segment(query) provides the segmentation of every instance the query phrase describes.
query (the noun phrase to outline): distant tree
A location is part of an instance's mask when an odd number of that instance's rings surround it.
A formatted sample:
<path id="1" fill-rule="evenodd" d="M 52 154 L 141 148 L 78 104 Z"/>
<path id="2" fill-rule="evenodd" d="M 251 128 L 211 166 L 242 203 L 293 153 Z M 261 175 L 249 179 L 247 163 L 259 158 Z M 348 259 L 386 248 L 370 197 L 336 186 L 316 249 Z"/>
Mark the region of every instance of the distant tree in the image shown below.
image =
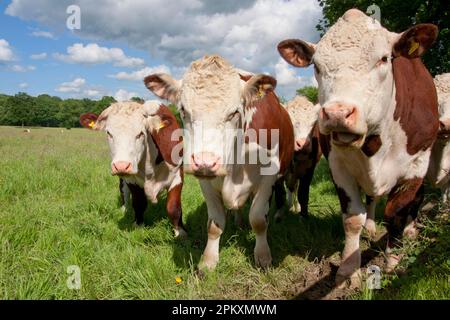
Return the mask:
<path id="1" fill-rule="evenodd" d="M 100 114 L 103 110 L 107 108 L 112 104 L 116 102 L 117 102 L 113 97 L 109 96 L 103 96 L 102 99 L 96 102 L 92 110 L 89 111 L 98 114 Z"/>
<path id="2" fill-rule="evenodd" d="M 306 86 L 301 88 L 296 91 L 298 95 L 304 96 L 310 101 L 315 104 L 318 103 L 318 88 L 316 87 L 310 86 Z"/>
<path id="3" fill-rule="evenodd" d="M 14 96 L 10 96 L 5 102 L 4 108 L 5 114 L 4 118 L 7 125 L 13 125 L 30 126 L 35 125 L 35 118 L 36 106 L 34 98 L 23 92 L 20 92 Z"/>
<path id="4" fill-rule="evenodd" d="M 139 97 L 132 97 L 131 100 L 132 101 L 142 104 L 146 103 L 145 102 L 145 100 Z"/>
<path id="5" fill-rule="evenodd" d="M 432 74 L 434 75 L 446 72 L 450 72 L 450 6 L 448 1 L 441 1 L 419 0 L 410 1 L 400 0 L 318 0 L 320 5 L 323 9 L 323 18 L 317 26 L 317 29 L 323 34 L 332 25 L 350 8 L 357 8 L 365 12 L 370 5 L 375 4 L 379 6 L 381 10 L 381 24 L 391 31 L 400 33 L 406 30 L 415 24 L 422 23 L 433 23 L 439 27 L 440 32 L 436 43 L 423 57 L 424 62 Z"/>

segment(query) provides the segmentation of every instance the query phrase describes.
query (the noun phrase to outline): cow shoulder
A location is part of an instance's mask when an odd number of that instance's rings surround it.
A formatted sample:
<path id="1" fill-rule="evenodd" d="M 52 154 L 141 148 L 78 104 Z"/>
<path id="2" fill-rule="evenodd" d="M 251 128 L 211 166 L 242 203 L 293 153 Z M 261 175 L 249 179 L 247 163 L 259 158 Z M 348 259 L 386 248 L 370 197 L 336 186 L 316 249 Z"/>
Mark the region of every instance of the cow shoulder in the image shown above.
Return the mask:
<path id="1" fill-rule="evenodd" d="M 415 59 L 408 59 L 401 57 L 393 59 L 393 66 L 394 78 L 396 89 L 396 106 L 394 114 L 394 121 L 399 120 L 401 126 L 407 137 L 407 152 L 411 155 L 415 154 L 421 150 L 425 150 L 431 147 L 436 139 L 439 127 L 438 104 L 436 91 L 432 77 L 419 58 Z"/>
<path id="2" fill-rule="evenodd" d="M 268 90 L 263 97 L 253 102 L 245 108 L 255 108 L 251 122 L 248 127 L 250 129 L 254 129 L 257 135 L 257 141 L 259 144 L 260 130 L 265 128 L 267 131 L 267 144 L 268 148 L 272 148 L 271 143 L 271 130 L 279 130 L 279 139 L 280 173 L 283 173 L 288 167 L 292 159 L 294 152 L 294 129 L 289 114 L 281 105 L 278 98 L 272 90 Z"/>

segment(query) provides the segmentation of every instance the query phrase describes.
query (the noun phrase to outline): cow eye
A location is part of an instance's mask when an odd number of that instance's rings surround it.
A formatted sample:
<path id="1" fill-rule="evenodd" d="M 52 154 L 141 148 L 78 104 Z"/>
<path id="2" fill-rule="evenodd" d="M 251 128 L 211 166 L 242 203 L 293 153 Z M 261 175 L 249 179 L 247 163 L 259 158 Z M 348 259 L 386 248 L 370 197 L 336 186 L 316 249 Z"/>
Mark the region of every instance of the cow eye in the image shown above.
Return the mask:
<path id="1" fill-rule="evenodd" d="M 114 138 L 113 137 L 112 134 L 108 131 L 106 131 L 107 134 L 110 139 Z"/>
<path id="2" fill-rule="evenodd" d="M 144 137 L 144 132 L 140 132 L 136 137 L 136 139 L 140 139 L 140 138 Z"/>

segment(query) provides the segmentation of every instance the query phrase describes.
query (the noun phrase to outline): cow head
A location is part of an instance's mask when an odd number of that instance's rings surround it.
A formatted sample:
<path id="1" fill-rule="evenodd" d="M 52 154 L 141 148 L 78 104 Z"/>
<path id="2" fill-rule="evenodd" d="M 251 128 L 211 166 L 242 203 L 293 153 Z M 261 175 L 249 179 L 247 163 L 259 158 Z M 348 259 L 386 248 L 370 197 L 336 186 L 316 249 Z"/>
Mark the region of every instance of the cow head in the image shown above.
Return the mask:
<path id="1" fill-rule="evenodd" d="M 390 32 L 373 19 L 356 9 L 350 9 L 327 32 L 318 44 L 311 44 L 304 41 L 291 39 L 283 41 L 277 46 L 282 57 L 289 63 L 297 67 L 304 67 L 314 64 L 315 74 L 319 87 L 319 102 L 322 106 L 319 116 L 320 132 L 327 135 L 331 134 L 333 144 L 339 146 L 350 146 L 361 147 L 364 143 L 365 137 L 379 130 L 380 124 L 392 105 L 395 98 L 395 89 L 392 65 L 392 60 L 401 56 L 410 59 L 418 58 L 432 45 L 437 36 L 437 27 L 430 24 L 419 24 L 400 34 Z"/>
<path id="2" fill-rule="evenodd" d="M 148 102 L 144 105 L 134 102 L 119 102 L 113 104 L 102 112 L 99 116 L 92 113 L 84 114 L 80 116 L 80 123 L 88 129 L 106 131 L 112 159 L 111 166 L 112 175 L 127 176 L 137 175 L 141 163 L 145 156 L 149 141 L 154 146 L 151 136 L 151 132 L 164 126 L 164 120 L 158 118 L 155 114 L 159 106 L 159 102 Z"/>
<path id="3" fill-rule="evenodd" d="M 310 102 L 307 98 L 301 96 L 297 96 L 286 104 L 286 108 L 291 118 L 294 127 L 295 141 L 295 145 L 294 147 L 296 152 L 310 153 L 312 149 L 312 138 L 313 130 L 317 122 L 320 108 L 320 105 L 315 105 Z"/>
<path id="4" fill-rule="evenodd" d="M 440 124 L 439 137 L 448 140 L 450 137 L 450 73 L 445 73 L 447 74 L 442 74 L 435 77 L 434 79 L 437 91 L 439 103 L 439 108 Z"/>
<path id="5" fill-rule="evenodd" d="M 236 137 L 245 120 L 246 109 L 245 105 L 249 103 L 264 90 L 274 89 L 276 81 L 272 77 L 264 75 L 240 75 L 240 71 L 232 66 L 220 56 L 213 55 L 204 57 L 193 62 L 181 80 L 176 80 L 165 74 L 154 74 L 146 77 L 144 81 L 147 88 L 159 97 L 168 100 L 177 106 L 184 125 L 185 132 L 184 141 L 184 169 L 186 173 L 191 173 L 201 178 L 210 178 L 228 175 L 227 165 L 232 162 L 231 157 L 235 154 L 234 149 Z"/>

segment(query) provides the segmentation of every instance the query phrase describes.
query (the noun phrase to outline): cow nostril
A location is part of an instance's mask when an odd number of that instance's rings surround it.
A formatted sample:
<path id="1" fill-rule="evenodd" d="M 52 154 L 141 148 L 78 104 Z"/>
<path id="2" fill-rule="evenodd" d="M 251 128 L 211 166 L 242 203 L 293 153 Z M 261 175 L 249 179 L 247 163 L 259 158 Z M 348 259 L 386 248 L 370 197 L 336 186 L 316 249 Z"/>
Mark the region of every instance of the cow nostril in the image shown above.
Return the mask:
<path id="1" fill-rule="evenodd" d="M 349 109 L 346 110 L 346 114 L 347 113 L 345 117 L 346 117 L 347 120 L 349 118 L 355 113 L 356 109 L 354 106 L 353 108 Z"/>

